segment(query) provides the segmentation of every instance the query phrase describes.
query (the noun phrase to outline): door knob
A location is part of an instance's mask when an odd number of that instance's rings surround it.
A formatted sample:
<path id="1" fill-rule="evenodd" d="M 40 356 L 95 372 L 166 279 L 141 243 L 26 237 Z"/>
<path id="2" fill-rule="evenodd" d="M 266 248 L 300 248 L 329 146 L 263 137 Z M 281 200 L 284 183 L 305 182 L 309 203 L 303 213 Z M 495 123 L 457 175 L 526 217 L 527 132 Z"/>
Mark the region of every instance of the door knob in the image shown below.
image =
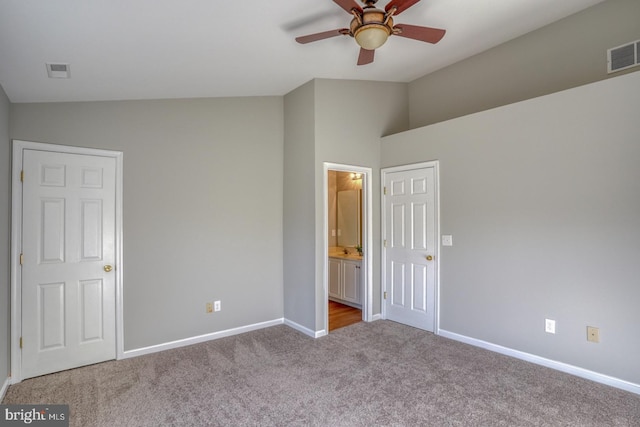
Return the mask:
<path id="1" fill-rule="evenodd" d="M 108 272 L 112 271 L 113 267 L 110 265 L 105 265 L 104 267 L 104 271 L 107 272 Z"/>
<path id="2" fill-rule="evenodd" d="M 428 261 L 432 261 L 433 260 L 433 256 L 429 255 L 427 255 L 426 258 Z"/>

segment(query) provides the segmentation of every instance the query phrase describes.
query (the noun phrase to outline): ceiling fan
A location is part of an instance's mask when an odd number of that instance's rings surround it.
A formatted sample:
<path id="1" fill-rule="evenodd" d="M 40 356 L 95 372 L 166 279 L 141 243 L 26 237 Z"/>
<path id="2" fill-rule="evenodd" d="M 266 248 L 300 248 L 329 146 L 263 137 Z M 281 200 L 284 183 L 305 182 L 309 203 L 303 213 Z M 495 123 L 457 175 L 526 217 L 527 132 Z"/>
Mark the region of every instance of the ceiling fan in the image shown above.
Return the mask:
<path id="1" fill-rule="evenodd" d="M 355 38 L 357 44 L 361 47 L 358 59 L 357 65 L 365 65 L 373 62 L 375 50 L 383 45 L 390 35 L 395 35 L 434 44 L 442 39 L 446 31 L 441 29 L 403 24 L 394 25 L 393 17 L 408 9 L 421 0 L 391 0 L 383 10 L 374 7 L 378 0 L 362 0 L 364 8 L 357 4 L 355 0 L 332 0 L 348 13 L 354 15 L 349 28 L 342 28 L 299 37 L 295 39 L 298 43 L 304 44 L 329 38 L 340 35 L 348 35 Z"/>

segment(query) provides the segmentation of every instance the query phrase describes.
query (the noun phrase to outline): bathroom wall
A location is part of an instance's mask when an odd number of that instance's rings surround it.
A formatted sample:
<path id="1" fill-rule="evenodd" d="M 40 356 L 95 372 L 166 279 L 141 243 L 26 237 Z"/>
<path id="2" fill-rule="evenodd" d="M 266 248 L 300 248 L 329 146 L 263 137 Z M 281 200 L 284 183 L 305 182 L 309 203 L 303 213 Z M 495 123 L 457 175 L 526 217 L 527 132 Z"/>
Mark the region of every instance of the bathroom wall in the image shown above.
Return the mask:
<path id="1" fill-rule="evenodd" d="M 337 229 L 337 214 L 336 216 L 337 208 L 337 174 L 340 172 L 330 170 L 328 173 L 327 195 L 328 199 L 328 246 L 329 248 L 337 246 L 337 235 L 333 231 Z"/>
<path id="2" fill-rule="evenodd" d="M 337 194 L 339 191 L 354 190 L 362 190 L 362 180 L 353 180 L 350 172 L 336 171 L 329 170 L 328 175 L 328 244 L 329 248 L 338 246 L 337 225 Z M 362 223 L 362 217 L 360 222 Z"/>

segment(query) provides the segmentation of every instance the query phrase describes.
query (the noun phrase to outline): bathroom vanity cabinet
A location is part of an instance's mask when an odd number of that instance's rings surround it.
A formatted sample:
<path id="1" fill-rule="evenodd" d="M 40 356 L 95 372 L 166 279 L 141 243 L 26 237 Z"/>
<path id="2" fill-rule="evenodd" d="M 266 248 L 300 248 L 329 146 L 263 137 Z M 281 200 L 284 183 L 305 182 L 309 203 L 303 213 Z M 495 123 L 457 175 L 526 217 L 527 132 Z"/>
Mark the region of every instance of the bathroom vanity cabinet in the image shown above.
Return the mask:
<path id="1" fill-rule="evenodd" d="M 329 298 L 335 301 L 348 305 L 361 308 L 361 260 L 335 257 L 329 257 Z"/>

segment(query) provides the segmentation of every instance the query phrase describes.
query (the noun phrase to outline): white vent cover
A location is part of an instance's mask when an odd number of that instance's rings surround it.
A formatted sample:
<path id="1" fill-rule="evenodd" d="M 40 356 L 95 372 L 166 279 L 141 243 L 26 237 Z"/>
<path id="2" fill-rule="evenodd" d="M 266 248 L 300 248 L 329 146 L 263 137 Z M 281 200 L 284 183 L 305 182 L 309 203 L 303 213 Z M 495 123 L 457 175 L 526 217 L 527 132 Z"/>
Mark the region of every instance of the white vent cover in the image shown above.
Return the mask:
<path id="1" fill-rule="evenodd" d="M 640 65 L 640 40 L 634 42 L 628 43 L 624 45 L 612 48 L 607 51 L 608 69 L 608 74 L 629 68 Z"/>
<path id="2" fill-rule="evenodd" d="M 47 71 L 49 78 L 70 78 L 70 68 L 69 64 L 65 63 L 46 63 Z"/>

